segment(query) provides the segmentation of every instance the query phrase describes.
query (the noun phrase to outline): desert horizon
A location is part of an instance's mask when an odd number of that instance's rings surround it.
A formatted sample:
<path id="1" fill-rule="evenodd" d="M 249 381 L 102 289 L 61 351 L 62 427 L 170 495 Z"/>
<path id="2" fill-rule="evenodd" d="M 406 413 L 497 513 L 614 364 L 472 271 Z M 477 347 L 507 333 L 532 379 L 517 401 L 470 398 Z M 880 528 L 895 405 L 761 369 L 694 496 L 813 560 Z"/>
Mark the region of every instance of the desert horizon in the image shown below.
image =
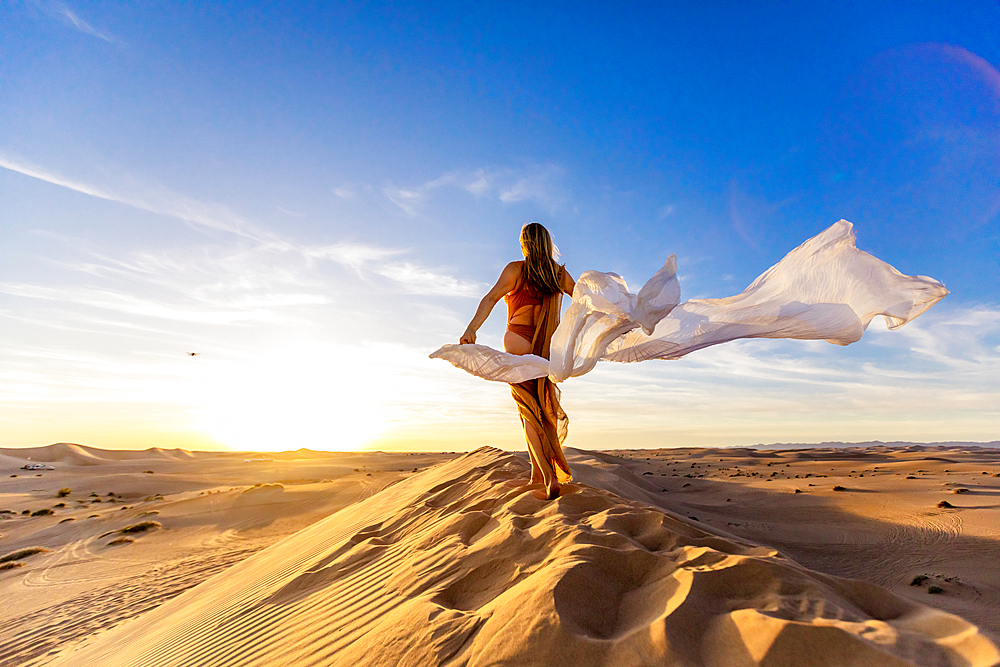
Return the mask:
<path id="1" fill-rule="evenodd" d="M 37 450 L 39 455 L 50 458 L 38 460 L 55 461 L 62 455 L 59 448 L 65 446 L 105 452 L 180 452 L 206 454 L 222 454 L 260 456 L 290 455 L 305 452 L 328 455 L 333 454 L 358 455 L 367 454 L 458 454 L 473 451 L 484 445 L 449 451 L 428 452 L 424 450 L 390 449 L 327 450 L 319 448 L 302 447 L 295 449 L 280 450 L 232 449 L 204 449 L 156 446 L 144 447 L 102 447 L 67 441 L 58 441 L 46 445 L 0 446 L 0 451 L 10 450 L 34 456 L 29 450 Z M 827 448 L 844 449 L 882 447 L 902 448 L 909 447 L 976 447 L 1000 449 L 1000 440 L 978 442 L 957 440 L 922 442 L 895 440 L 871 440 L 854 442 L 834 441 L 825 441 L 792 443 L 788 442 L 741 444 L 712 447 L 694 447 L 679 445 L 664 447 L 645 447 L 626 449 L 606 448 L 593 451 L 629 451 L 707 449 L 804 449 Z M 590 448 L 576 448 L 588 451 Z"/>

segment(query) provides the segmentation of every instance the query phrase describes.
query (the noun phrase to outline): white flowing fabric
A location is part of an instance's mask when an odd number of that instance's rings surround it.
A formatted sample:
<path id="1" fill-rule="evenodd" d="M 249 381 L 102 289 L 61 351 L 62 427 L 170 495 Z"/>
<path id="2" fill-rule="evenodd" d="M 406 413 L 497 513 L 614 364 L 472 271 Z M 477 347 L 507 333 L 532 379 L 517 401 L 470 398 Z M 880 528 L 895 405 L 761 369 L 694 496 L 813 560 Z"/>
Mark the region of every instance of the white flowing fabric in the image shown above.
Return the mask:
<path id="1" fill-rule="evenodd" d="M 898 328 L 932 306 L 949 293 L 940 282 L 925 276 L 905 276 L 890 265 L 856 248 L 852 223 L 842 220 L 796 248 L 739 294 L 728 298 L 690 300 L 678 306 L 680 294 L 673 255 L 636 295 L 630 293 L 624 280 L 614 273 L 585 272 L 576 283 L 573 300 L 551 340 L 550 361 L 533 355 L 516 356 L 481 345 L 446 345 L 431 354 L 484 379 L 513 383 L 547 375 L 555 383 L 590 371 L 599 359 L 622 362 L 679 358 L 695 350 L 741 338 L 822 339 L 843 346 L 859 340 L 873 317 L 883 314 L 890 329 Z"/>

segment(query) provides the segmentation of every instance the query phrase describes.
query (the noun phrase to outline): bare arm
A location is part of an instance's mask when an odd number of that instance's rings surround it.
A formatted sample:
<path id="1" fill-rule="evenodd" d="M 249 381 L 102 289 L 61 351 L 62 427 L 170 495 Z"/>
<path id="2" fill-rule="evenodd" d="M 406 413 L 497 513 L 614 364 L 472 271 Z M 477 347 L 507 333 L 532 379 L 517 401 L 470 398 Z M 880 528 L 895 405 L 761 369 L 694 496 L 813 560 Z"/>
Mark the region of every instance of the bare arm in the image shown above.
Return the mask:
<path id="1" fill-rule="evenodd" d="M 570 296 L 572 298 L 575 286 L 575 281 L 566 269 L 562 267 L 560 279 L 560 286 L 563 292 Z"/>
<path id="2" fill-rule="evenodd" d="M 520 272 L 520 262 L 511 262 L 505 267 L 493 288 L 483 297 L 473 318 L 460 340 L 460 344 L 468 344 L 475 343 L 477 331 L 486 320 L 497 302 L 506 294 L 514 289 Z"/>

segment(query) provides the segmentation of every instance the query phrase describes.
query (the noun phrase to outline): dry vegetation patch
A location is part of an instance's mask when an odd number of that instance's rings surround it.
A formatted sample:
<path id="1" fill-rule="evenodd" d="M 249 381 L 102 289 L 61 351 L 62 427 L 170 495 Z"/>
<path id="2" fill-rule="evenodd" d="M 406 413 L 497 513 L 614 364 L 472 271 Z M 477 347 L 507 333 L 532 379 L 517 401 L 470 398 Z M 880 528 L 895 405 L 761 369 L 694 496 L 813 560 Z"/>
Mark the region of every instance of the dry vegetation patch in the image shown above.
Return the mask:
<path id="1" fill-rule="evenodd" d="M 148 530 L 162 527 L 162 524 L 156 521 L 143 521 L 126 527 L 117 532 L 126 533 L 136 533 L 148 531 Z"/>
<path id="2" fill-rule="evenodd" d="M 36 546 L 17 550 L 0 557 L 0 563 L 4 563 L 19 560 L 32 555 L 49 551 L 47 548 Z"/>

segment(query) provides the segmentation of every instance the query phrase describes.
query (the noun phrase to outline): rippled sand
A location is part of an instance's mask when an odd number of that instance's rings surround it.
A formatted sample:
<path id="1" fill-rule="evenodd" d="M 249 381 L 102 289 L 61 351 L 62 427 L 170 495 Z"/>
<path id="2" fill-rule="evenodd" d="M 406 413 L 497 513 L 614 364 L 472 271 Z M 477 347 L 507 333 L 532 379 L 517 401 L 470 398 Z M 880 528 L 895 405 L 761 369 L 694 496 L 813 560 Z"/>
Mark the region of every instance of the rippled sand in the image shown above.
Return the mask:
<path id="1" fill-rule="evenodd" d="M 991 665 L 997 663 L 997 574 L 1000 453 L 994 450 L 906 448 L 776 451 L 732 450 L 568 451 L 577 480 L 557 502 L 543 501 L 537 488 L 520 485 L 529 470 L 522 456 L 485 448 L 467 455 L 294 452 L 264 455 L 231 455 L 175 451 L 109 452 L 70 444 L 34 450 L 0 450 L 0 509 L 11 509 L 0 523 L 0 556 L 35 545 L 49 550 L 12 560 L 23 565 L 0 572 L 0 664 L 7 665 L 647 665 Z M 55 471 L 18 471 L 28 457 L 53 460 Z M 120 532 L 145 520 L 157 523 L 137 532 Z"/>

